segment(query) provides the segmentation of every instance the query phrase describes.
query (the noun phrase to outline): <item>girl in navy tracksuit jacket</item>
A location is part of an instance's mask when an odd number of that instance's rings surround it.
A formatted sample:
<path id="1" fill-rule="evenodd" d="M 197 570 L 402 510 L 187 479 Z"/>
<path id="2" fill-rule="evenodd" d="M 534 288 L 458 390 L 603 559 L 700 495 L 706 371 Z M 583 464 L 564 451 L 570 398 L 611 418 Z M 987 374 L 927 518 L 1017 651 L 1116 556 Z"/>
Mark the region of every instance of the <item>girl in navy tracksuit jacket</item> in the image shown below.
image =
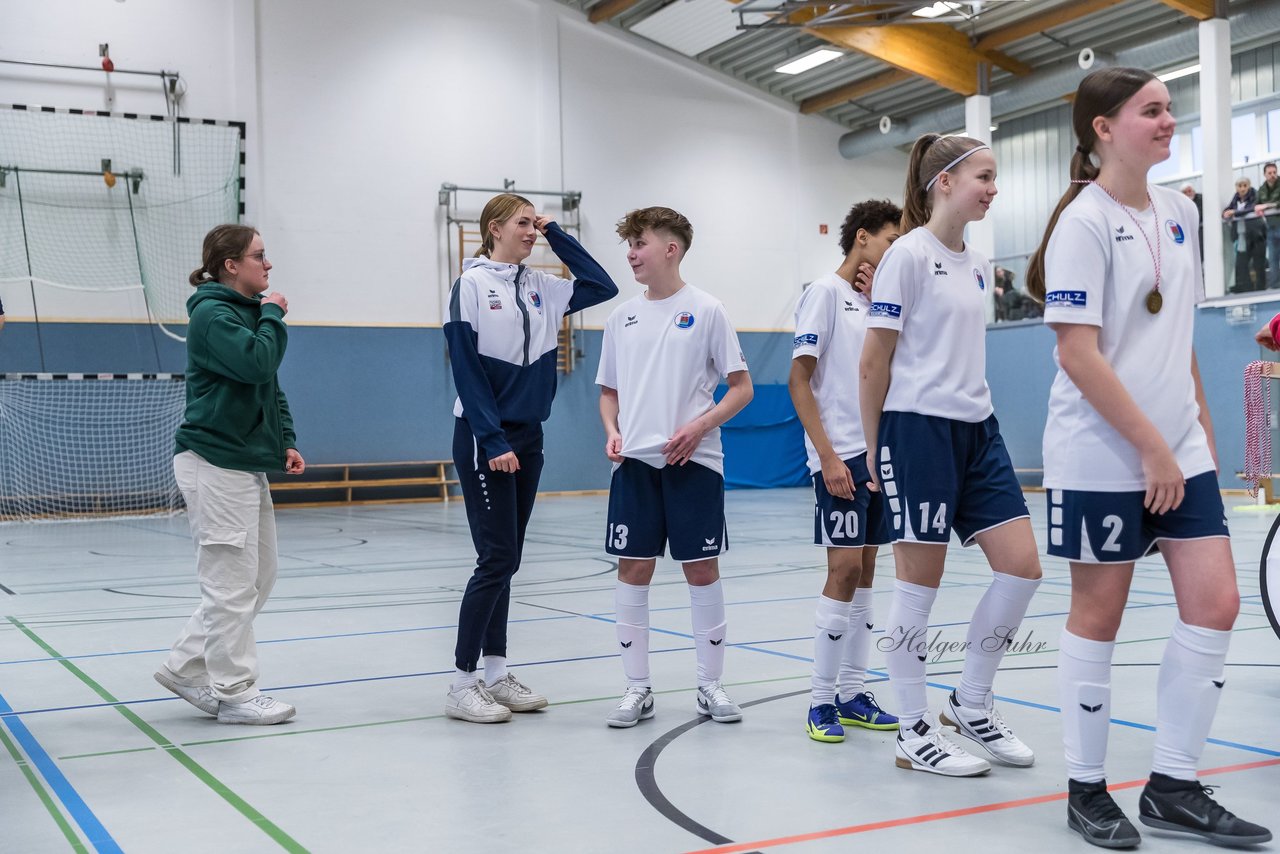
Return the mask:
<path id="1" fill-rule="evenodd" d="M 546 216 L 537 215 L 527 198 L 503 193 L 488 201 L 481 214 L 482 247 L 453 285 L 445 331 L 457 393 L 453 455 L 478 560 L 462 600 L 455 657 L 456 675 L 446 699 L 446 716 L 479 724 L 509 720 L 512 711 L 529 711 L 547 706 L 547 699 L 520 683 L 506 668 L 506 636 L 511 579 L 519 567 L 524 540 L 543 464 L 543 423 L 549 416 L 557 385 L 556 360 L 561 317 L 614 298 L 619 288 L 580 244 Z M 523 266 L 540 232 L 575 277 L 572 281 Z M 481 680 L 476 667 L 483 651 L 485 670 Z"/>

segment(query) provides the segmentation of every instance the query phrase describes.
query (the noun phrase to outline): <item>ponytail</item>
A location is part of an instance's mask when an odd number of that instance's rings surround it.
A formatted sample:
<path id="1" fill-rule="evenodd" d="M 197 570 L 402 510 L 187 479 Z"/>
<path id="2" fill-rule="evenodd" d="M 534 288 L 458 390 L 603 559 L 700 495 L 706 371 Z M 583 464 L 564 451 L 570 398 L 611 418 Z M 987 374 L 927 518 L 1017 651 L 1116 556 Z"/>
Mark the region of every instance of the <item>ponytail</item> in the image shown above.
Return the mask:
<path id="1" fill-rule="evenodd" d="M 1077 145 L 1076 151 L 1072 157 L 1070 167 L 1070 185 L 1059 201 L 1050 217 L 1041 241 L 1029 260 L 1026 275 L 1026 289 L 1028 294 L 1039 303 L 1044 304 L 1046 290 L 1044 258 L 1049 240 L 1062 212 L 1082 191 L 1085 186 L 1097 178 L 1100 170 L 1092 161 L 1090 152 L 1081 145 Z"/>
<path id="2" fill-rule="evenodd" d="M 482 210 L 479 224 L 481 240 L 481 244 L 473 257 L 490 257 L 494 248 L 494 240 L 490 227 L 490 223 L 502 224 L 525 207 L 533 207 L 532 202 L 521 196 L 511 193 L 502 193 L 490 199 Z"/>
<path id="3" fill-rule="evenodd" d="M 944 136 L 934 133 L 927 133 L 918 137 L 911 150 L 905 188 L 901 232 L 905 233 L 928 222 L 932 212 L 932 204 L 929 197 L 929 192 L 939 175 L 951 168 L 969 152 L 987 147 L 986 142 L 966 136 Z"/>

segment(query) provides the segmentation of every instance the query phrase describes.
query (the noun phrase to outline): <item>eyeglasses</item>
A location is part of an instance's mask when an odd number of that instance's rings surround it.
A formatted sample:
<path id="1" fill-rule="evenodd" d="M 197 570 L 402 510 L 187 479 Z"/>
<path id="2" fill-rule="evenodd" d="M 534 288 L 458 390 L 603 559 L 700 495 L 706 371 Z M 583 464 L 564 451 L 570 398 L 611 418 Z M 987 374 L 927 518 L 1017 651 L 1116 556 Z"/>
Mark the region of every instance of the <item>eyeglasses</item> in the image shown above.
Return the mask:
<path id="1" fill-rule="evenodd" d="M 267 259 L 264 251 L 261 252 L 253 253 L 242 256 L 244 258 L 249 258 L 256 259 L 260 263 L 266 263 Z"/>

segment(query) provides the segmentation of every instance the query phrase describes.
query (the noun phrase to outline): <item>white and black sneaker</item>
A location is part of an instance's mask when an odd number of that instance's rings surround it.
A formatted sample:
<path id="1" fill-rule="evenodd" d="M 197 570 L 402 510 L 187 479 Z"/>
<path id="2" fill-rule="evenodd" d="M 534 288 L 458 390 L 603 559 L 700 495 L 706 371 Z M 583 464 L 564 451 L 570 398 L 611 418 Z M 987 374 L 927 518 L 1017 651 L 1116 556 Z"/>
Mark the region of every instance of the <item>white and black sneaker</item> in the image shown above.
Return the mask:
<path id="1" fill-rule="evenodd" d="M 1016 737 L 993 705 L 984 709 L 977 709 L 961 706 L 954 689 L 949 696 L 946 710 L 940 715 L 943 725 L 955 727 L 958 733 L 979 743 L 998 761 L 1004 764 L 1019 767 L 1028 767 L 1034 764 L 1034 752 Z"/>
<path id="2" fill-rule="evenodd" d="M 985 760 L 970 754 L 947 738 L 942 729 L 931 725 L 927 720 L 923 719 L 910 728 L 899 730 L 896 740 L 896 765 L 901 768 L 957 777 L 976 776 L 987 773 L 991 768 L 990 764 Z"/>
<path id="3" fill-rule="evenodd" d="M 707 685 L 699 687 L 697 691 L 696 704 L 698 713 L 705 716 L 710 716 L 714 721 L 727 723 L 740 721 L 742 717 L 742 711 L 727 695 L 721 682 L 718 680 Z"/>
<path id="4" fill-rule="evenodd" d="M 1141 836 L 1109 794 L 1105 780 L 1091 783 L 1068 779 L 1067 825 L 1070 829 L 1076 831 L 1088 842 L 1096 846 L 1113 849 L 1132 848 L 1140 844 Z"/>
<path id="5" fill-rule="evenodd" d="M 654 717 L 655 711 L 655 705 L 653 693 L 650 688 L 629 687 L 617 707 L 606 717 L 606 723 L 609 727 L 622 728 L 634 727 L 640 720 L 645 720 Z"/>

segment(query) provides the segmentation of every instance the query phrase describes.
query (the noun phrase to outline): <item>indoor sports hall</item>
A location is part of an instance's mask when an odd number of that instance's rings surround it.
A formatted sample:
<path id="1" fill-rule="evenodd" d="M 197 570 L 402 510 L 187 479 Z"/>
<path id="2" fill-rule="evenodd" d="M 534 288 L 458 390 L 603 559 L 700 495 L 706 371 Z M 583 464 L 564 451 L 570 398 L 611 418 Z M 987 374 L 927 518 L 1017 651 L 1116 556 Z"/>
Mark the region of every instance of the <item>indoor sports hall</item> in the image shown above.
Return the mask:
<path id="1" fill-rule="evenodd" d="M 816 3 L 805 0 L 234 0 L 0 0 L 0 602 L 0 852 L 732 852 L 923 851 L 960 844 L 997 852 L 1090 850 L 1067 820 L 1077 778 L 1063 740 L 1080 713 L 1061 699 L 1074 570 L 1119 542 L 1120 521 L 1082 522 L 1083 556 L 1062 557 L 1062 494 L 1045 426 L 1058 417 L 1060 312 L 1083 304 L 1090 281 L 1034 298 L 1035 253 L 1082 154 L 1071 118 L 1081 80 L 1105 68 L 1139 68 L 1168 92 L 1167 151 L 1147 172 L 1148 199 L 1190 198 L 1202 220 L 1153 210 L 1155 247 L 1140 222 L 1104 237 L 1155 270 L 1157 299 L 1133 323 L 1184 307 L 1200 408 L 1186 407 L 1213 455 L 1239 597 L 1195 778 L 1238 817 L 1270 826 L 1280 773 L 1273 709 L 1280 696 L 1280 507 L 1271 450 L 1280 414 L 1270 392 L 1280 288 L 1280 4 L 1263 0 L 1015 0 Z M 926 132 L 971 138 L 999 192 L 961 234 L 988 264 L 963 281 L 982 330 L 955 336 L 976 352 L 1044 573 L 995 671 L 990 702 L 1036 758 L 965 777 L 912 770 L 898 731 L 846 724 L 838 744 L 813 737 L 816 651 L 827 628 L 814 618 L 832 554 L 814 540 L 852 534 L 853 511 L 829 528 L 797 393 L 798 301 L 843 262 L 851 205 L 875 199 L 903 207 L 913 144 Z M 651 554 L 629 551 L 610 504 L 632 422 L 606 363 L 662 263 L 719 307 L 676 312 L 667 334 L 704 330 L 722 315 L 732 354 L 705 358 L 715 382 L 650 348 L 646 417 L 685 387 L 720 412 L 749 370 L 751 401 L 721 424 L 724 537 L 699 540 L 718 555 L 719 624 L 712 639 L 675 528 L 717 517 L 713 500 L 667 512 L 671 538 L 647 584 L 648 673 L 640 684 L 619 591 Z M 1137 558 L 1115 641 L 1102 737 L 1108 790 L 1150 851 L 1191 851 L 1214 842 L 1148 823 L 1143 800 L 1170 724 L 1168 651 L 1198 605 L 1176 589 L 1163 552 Z M 968 683 L 969 627 L 986 603 L 995 561 L 908 504 L 901 540 L 943 529 L 945 567 L 918 651 L 931 722 Z M 863 691 L 883 710 L 898 715 L 895 548 L 882 546 L 870 589 Z M 535 368 L 547 393 L 538 439 L 526 447 L 505 415 L 483 434 L 474 383 L 488 376 L 497 413 Z M 499 585 L 506 635 L 489 618 L 480 659 L 464 651 L 485 562 L 499 552 L 519 570 Z M 514 559 L 486 525 L 510 456 L 530 485 Z M 275 442 L 269 466 L 218 454 L 199 428 L 207 417 Z M 221 288 L 255 330 L 219 352 L 201 294 Z M 679 211 L 668 261 L 641 245 L 668 225 L 627 232 L 628 213 L 651 207 Z M 255 600 L 219 601 L 230 563 L 256 550 L 263 567 Z M 510 256 L 515 291 L 480 290 L 471 315 L 459 294 Z M 508 665 L 515 684 L 547 704 L 509 715 L 494 680 Z M 1170 293 L 1175 252 L 1197 248 L 1195 295 Z M 257 495 L 250 524 L 217 516 L 235 488 Z M 210 672 L 188 679 L 174 661 L 191 637 Z M 613 718 L 637 683 L 652 689 L 639 721 Z M 1135 397 L 1165 394 L 1164 366 L 1153 356 Z M 210 616 L 214 607 L 240 608 L 239 648 Z M 942 737 L 978 757 L 994 753 L 944 722 Z M 232 688 L 213 673 L 215 657 L 253 675 Z M 503 193 L 529 203 L 528 216 L 491 215 Z M 237 480 L 189 480 L 190 458 Z M 211 256 L 210 235 L 228 224 L 235 247 Z M 263 346 L 276 355 L 263 371 L 237 367 Z M 1085 277 L 1089 247 L 1067 247 Z M 958 160 L 930 174 L 969 174 Z M 865 361 L 829 369 L 853 377 Z"/>

